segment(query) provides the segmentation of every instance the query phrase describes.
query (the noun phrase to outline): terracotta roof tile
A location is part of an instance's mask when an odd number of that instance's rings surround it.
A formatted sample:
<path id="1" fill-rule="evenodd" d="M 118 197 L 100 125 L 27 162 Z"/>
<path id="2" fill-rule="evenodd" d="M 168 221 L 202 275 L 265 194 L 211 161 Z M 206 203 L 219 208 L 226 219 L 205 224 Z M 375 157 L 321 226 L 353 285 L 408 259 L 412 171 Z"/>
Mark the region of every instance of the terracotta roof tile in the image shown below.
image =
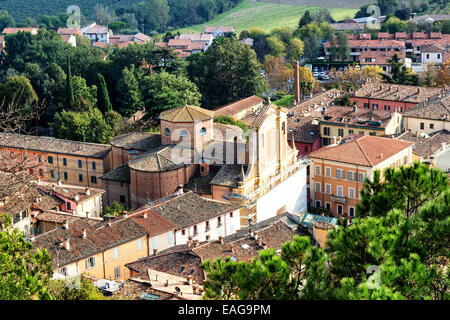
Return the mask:
<path id="1" fill-rule="evenodd" d="M 375 99 L 387 100 L 396 101 L 404 101 L 408 102 L 419 103 L 431 98 L 441 93 L 443 89 L 432 87 L 424 87 L 404 85 L 393 84 L 389 84 L 373 82 L 368 82 L 355 92 L 354 96 L 359 97 L 369 97 Z"/>
<path id="2" fill-rule="evenodd" d="M 0 133 L 0 146 L 46 152 L 51 153 L 65 154 L 98 158 L 103 158 L 108 154 L 111 149 L 110 145 L 74 141 L 44 136 L 25 135 L 9 133 Z"/>
<path id="3" fill-rule="evenodd" d="M 413 143 L 409 142 L 374 136 L 366 135 L 364 136 L 351 136 L 344 140 L 345 143 L 323 147 L 309 154 L 309 158 L 316 158 L 354 164 L 360 165 L 368 167 L 373 167 L 379 163 L 393 156 L 399 152 L 413 145 Z"/>
<path id="4" fill-rule="evenodd" d="M 214 109 L 214 116 L 226 115 L 231 116 L 232 116 L 240 112 L 245 110 L 256 106 L 261 104 L 261 103 L 265 100 L 255 95 L 248 97 L 220 107 Z"/>
<path id="5" fill-rule="evenodd" d="M 186 193 L 162 203 L 156 205 L 151 207 L 151 210 L 172 222 L 176 227 L 176 229 L 182 229 L 201 222 L 209 220 L 240 208 L 240 205 L 213 200 L 209 200 L 202 197 L 193 192 L 186 192 Z"/>
<path id="6" fill-rule="evenodd" d="M 160 114 L 159 119 L 171 122 L 178 122 L 178 123 L 202 121 L 213 119 L 214 111 L 209 110 L 194 106 L 186 105 L 184 106 L 164 111 Z"/>

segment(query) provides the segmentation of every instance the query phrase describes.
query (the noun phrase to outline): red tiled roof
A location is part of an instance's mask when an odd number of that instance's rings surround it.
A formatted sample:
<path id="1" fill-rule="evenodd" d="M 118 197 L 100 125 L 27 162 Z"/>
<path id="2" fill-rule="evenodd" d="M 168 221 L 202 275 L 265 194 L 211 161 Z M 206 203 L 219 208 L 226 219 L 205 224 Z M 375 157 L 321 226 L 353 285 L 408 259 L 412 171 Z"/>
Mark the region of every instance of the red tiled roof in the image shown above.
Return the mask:
<path id="1" fill-rule="evenodd" d="M 375 136 L 365 135 L 363 136 L 357 136 L 349 137 L 347 141 L 341 144 L 323 147 L 309 154 L 309 158 L 315 158 L 334 161 L 354 164 L 369 167 L 373 167 L 379 163 L 393 156 L 403 150 L 413 145 L 415 143 L 410 142 L 379 137 Z"/>
<path id="2" fill-rule="evenodd" d="M 77 28 L 58 28 L 57 33 L 61 35 L 77 35 L 81 36 L 81 29 Z"/>
<path id="3" fill-rule="evenodd" d="M 405 48 L 405 44 L 406 43 L 395 40 L 349 40 L 349 47 L 352 48 L 401 48 Z M 331 47 L 331 42 L 327 42 L 324 47 Z"/>
<path id="4" fill-rule="evenodd" d="M 190 46 L 192 42 L 190 39 L 169 39 L 168 44 L 169 47 L 174 46 Z"/>
<path id="5" fill-rule="evenodd" d="M 363 51 L 360 55 L 360 64 L 363 65 L 388 65 L 391 63 L 387 62 L 396 54 L 404 63 L 406 56 L 406 52 L 386 51 Z M 364 60 L 367 58 L 374 58 L 377 60 L 374 62 L 370 61 L 368 62 Z"/>
<path id="6" fill-rule="evenodd" d="M 162 216 L 156 213 L 149 208 L 139 209 L 129 214 L 130 217 L 136 222 L 147 230 L 149 236 L 157 235 L 175 229 L 175 225 L 173 223 Z"/>
<path id="7" fill-rule="evenodd" d="M 2 34 L 12 34 L 16 33 L 20 31 L 25 32 L 33 32 L 35 30 L 39 30 L 39 28 L 29 27 L 25 27 L 21 28 L 4 28 Z"/>
<path id="8" fill-rule="evenodd" d="M 248 97 L 220 107 L 214 109 L 214 116 L 226 115 L 231 116 L 232 116 L 242 111 L 259 104 L 263 102 L 265 100 L 255 95 L 252 96 Z"/>

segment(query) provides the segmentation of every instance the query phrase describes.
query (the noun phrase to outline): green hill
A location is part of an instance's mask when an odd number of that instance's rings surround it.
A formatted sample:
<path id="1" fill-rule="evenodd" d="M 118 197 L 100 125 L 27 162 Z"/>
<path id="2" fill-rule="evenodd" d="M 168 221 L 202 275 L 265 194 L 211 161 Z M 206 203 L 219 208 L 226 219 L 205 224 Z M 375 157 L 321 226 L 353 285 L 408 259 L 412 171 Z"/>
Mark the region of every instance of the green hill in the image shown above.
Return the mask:
<path id="1" fill-rule="evenodd" d="M 259 27 L 267 31 L 277 27 L 297 27 L 299 20 L 308 9 L 311 13 L 322 8 L 318 7 L 312 7 L 261 2 L 255 2 L 245 1 L 234 8 L 218 16 L 214 19 L 205 23 L 177 30 L 181 32 L 199 32 L 203 31 L 204 26 L 213 26 L 217 25 L 230 26 L 234 26 L 236 30 L 237 35 L 243 30 L 247 30 L 252 27 Z M 333 18 L 337 20 L 348 18 L 353 18 L 358 9 L 340 8 L 328 8 L 332 14 Z"/>
<path id="2" fill-rule="evenodd" d="M 91 17 L 94 12 L 94 8 L 96 4 L 103 4 L 112 9 L 122 6 L 129 6 L 143 0 L 0 0 L 0 10 L 7 10 L 11 16 L 13 16 L 16 22 L 23 22 L 28 17 L 36 18 L 43 14 L 51 15 L 55 15 L 66 11 L 67 8 L 72 5 L 76 5 L 80 7 L 82 14 L 87 17 Z"/>

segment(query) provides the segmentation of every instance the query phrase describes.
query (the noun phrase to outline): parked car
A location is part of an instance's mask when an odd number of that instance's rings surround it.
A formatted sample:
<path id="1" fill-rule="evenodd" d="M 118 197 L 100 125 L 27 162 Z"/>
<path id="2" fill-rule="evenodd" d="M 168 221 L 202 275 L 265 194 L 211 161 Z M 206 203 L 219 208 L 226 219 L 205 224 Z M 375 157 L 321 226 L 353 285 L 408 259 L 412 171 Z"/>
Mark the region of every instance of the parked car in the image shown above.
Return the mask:
<path id="1" fill-rule="evenodd" d="M 314 67 L 313 70 L 313 72 L 318 72 L 318 68 L 316 67 Z"/>
<path id="2" fill-rule="evenodd" d="M 325 75 L 325 71 L 324 73 L 323 71 L 319 73 L 320 78 L 321 77 L 324 77 Z"/>
<path id="3" fill-rule="evenodd" d="M 319 73 L 317 72 L 313 72 L 313 75 L 316 79 L 319 75 Z"/>

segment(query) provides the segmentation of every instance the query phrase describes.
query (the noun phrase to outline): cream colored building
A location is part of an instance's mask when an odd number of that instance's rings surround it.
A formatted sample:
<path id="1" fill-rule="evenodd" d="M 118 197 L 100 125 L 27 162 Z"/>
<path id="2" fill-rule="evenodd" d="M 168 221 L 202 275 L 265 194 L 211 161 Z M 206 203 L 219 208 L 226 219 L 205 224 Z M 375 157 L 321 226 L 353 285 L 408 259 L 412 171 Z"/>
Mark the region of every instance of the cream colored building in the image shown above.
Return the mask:
<path id="1" fill-rule="evenodd" d="M 443 129 L 450 130 L 450 93 L 446 92 L 444 95 L 440 95 L 435 98 L 420 104 L 416 107 L 403 113 L 403 126 L 412 132 L 420 134 L 423 133 L 429 134 Z"/>
<path id="2" fill-rule="evenodd" d="M 402 116 L 400 113 L 381 110 L 363 109 L 356 107 L 333 106 L 325 109 L 324 114 L 319 122 L 322 141 L 322 145 L 327 145 L 332 144 L 334 140 L 354 134 L 361 135 L 381 136 L 392 135 L 401 132 Z"/>
<path id="3" fill-rule="evenodd" d="M 84 218 L 73 219 L 66 222 L 62 226 L 30 239 L 33 245 L 41 249 L 46 249 L 52 258 L 52 267 L 59 277 L 73 277 L 83 274 L 98 279 L 123 280 L 128 278 L 128 272 L 124 267 L 124 265 L 149 255 L 148 249 L 147 230 L 127 216 L 113 221 L 102 221 Z"/>

